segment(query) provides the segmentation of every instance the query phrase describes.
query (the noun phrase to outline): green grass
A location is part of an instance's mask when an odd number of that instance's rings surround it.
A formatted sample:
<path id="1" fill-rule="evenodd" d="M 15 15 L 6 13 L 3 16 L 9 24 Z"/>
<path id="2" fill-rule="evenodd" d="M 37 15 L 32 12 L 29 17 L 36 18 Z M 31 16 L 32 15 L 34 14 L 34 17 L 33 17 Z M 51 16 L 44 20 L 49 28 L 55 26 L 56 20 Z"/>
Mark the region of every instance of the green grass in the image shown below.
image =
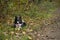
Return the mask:
<path id="1" fill-rule="evenodd" d="M 21 40 L 29 40 L 28 36 L 26 35 L 25 35 L 21 37 Z"/>

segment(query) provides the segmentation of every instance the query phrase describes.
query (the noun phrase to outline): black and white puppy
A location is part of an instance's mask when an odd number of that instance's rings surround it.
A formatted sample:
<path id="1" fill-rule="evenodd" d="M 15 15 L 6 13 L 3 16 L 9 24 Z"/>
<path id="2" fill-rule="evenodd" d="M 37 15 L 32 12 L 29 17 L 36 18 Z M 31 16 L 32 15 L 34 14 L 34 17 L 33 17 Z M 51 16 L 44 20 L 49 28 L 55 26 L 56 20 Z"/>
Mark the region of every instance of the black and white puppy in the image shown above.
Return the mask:
<path id="1" fill-rule="evenodd" d="M 14 27 L 16 28 L 20 28 L 27 25 L 26 24 L 22 19 L 21 16 L 15 16 Z"/>

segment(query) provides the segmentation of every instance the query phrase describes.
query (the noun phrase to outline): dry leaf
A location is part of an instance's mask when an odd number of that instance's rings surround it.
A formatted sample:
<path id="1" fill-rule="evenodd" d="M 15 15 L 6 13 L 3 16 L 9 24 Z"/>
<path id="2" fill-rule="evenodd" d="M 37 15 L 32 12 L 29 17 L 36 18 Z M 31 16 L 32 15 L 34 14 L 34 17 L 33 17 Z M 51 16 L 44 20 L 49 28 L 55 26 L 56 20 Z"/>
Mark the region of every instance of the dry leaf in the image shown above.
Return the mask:
<path id="1" fill-rule="evenodd" d="M 21 33 L 26 34 L 26 32 L 24 31 Z"/>
<path id="2" fill-rule="evenodd" d="M 32 37 L 28 36 L 29 39 L 32 39 Z"/>

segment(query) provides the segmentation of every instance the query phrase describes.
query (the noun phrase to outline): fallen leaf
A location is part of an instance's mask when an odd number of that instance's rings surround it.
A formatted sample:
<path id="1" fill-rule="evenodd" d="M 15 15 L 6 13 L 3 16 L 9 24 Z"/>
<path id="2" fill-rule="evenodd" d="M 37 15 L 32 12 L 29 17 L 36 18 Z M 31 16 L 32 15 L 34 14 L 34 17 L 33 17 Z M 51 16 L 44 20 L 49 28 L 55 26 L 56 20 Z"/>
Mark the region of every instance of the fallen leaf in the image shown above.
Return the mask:
<path id="1" fill-rule="evenodd" d="M 28 36 L 29 39 L 32 39 L 32 37 Z"/>
<path id="2" fill-rule="evenodd" d="M 26 34 L 26 32 L 24 31 L 21 33 Z"/>

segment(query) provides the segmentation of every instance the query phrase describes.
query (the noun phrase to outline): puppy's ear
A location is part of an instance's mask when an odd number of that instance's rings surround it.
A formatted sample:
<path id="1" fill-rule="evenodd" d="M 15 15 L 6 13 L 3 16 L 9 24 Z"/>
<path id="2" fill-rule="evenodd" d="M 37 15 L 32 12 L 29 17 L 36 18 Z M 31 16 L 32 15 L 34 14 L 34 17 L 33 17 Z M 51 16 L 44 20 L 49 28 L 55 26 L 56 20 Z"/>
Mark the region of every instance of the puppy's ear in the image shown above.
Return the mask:
<path id="1" fill-rule="evenodd" d="M 18 23 L 17 22 L 17 16 L 15 16 L 14 20 L 14 24 Z"/>

